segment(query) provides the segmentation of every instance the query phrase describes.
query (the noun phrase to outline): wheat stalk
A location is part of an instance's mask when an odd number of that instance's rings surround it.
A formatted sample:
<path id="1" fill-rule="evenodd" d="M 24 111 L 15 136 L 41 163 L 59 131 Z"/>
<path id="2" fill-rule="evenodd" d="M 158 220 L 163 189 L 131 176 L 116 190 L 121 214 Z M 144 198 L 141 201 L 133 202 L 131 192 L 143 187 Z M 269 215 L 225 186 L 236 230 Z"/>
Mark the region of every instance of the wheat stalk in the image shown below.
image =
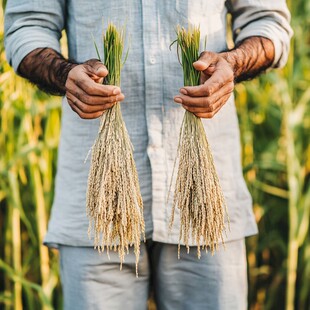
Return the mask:
<path id="1" fill-rule="evenodd" d="M 183 242 L 189 252 L 190 237 L 197 245 L 197 254 L 199 259 L 201 255 L 201 249 L 211 249 L 212 255 L 217 248 L 219 243 L 224 243 L 223 232 L 226 232 L 225 221 L 225 216 L 228 221 L 227 208 L 224 197 L 215 168 L 213 159 L 201 119 L 195 116 L 192 112 L 186 111 L 184 117 L 181 127 L 177 155 L 179 162 L 175 186 L 174 196 L 170 221 L 170 230 L 174 222 L 174 214 L 177 207 L 180 211 L 180 220 L 179 249 L 178 254 L 180 257 L 180 243 Z M 176 41 L 178 50 L 178 56 L 183 69 L 184 79 L 184 86 L 191 86 L 199 85 L 200 73 L 194 69 L 193 63 L 199 59 L 200 31 L 198 27 L 191 27 L 187 30 L 178 26 L 177 29 L 177 37 Z"/>
<path id="2" fill-rule="evenodd" d="M 143 203 L 140 190 L 137 172 L 133 156 L 133 148 L 124 122 L 122 117 L 120 103 L 116 103 L 115 105 L 102 115 L 98 136 L 92 148 L 92 153 L 91 164 L 88 181 L 87 200 L 87 215 L 89 218 L 89 228 L 88 233 L 90 238 L 94 234 L 94 245 L 101 253 L 106 249 L 108 254 L 111 249 L 118 252 L 120 260 L 120 270 L 125 259 L 125 255 L 129 253 L 129 246 L 134 246 L 134 251 L 136 258 L 136 272 L 137 272 L 140 250 L 140 243 L 141 237 L 144 237 L 145 229 L 143 214 Z M 120 76 L 122 64 L 122 58 L 124 43 L 124 28 L 118 30 L 114 25 L 110 23 L 103 38 L 105 63 L 109 73 L 106 80 L 107 83 L 113 85 L 120 85 Z"/>

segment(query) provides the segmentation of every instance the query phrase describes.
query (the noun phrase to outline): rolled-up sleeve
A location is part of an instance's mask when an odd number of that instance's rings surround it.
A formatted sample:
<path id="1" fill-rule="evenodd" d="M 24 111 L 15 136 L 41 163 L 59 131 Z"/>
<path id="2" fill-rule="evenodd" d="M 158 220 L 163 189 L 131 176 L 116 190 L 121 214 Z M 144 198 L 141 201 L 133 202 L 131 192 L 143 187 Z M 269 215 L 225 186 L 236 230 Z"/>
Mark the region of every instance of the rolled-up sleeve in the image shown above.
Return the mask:
<path id="1" fill-rule="evenodd" d="M 291 39 L 293 32 L 290 26 L 290 13 L 284 0 L 232 0 L 227 2 L 228 9 L 232 15 L 234 40 L 236 44 L 251 36 L 261 36 L 269 39 L 273 42 L 275 50 L 275 55 L 272 67 L 283 67 L 287 61 Z"/>
<path id="2" fill-rule="evenodd" d="M 5 13 L 5 42 L 6 56 L 8 61 L 15 71 L 17 71 L 19 65 L 23 58 L 32 51 L 37 48 L 49 47 L 59 52 L 60 50 L 60 45 L 59 41 L 61 37 L 61 33 L 64 27 L 65 15 L 65 0 L 19 0 L 8 0 Z"/>

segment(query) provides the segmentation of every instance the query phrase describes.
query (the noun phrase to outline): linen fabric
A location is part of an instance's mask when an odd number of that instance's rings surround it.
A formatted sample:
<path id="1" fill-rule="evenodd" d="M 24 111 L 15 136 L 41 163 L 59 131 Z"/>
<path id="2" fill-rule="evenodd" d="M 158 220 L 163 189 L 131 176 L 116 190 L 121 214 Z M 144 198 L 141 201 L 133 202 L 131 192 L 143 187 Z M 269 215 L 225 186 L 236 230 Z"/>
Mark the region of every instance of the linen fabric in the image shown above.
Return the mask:
<path id="1" fill-rule="evenodd" d="M 178 0 L 174 1 L 128 0 L 109 1 L 97 0 L 90 1 L 76 0 L 22 0 L 16 1 L 8 0 L 5 15 L 5 42 L 7 59 L 16 71 L 24 57 L 35 48 L 48 47 L 60 51 L 59 40 L 65 28 L 68 37 L 69 57 L 79 62 L 83 62 L 91 58 L 96 58 L 96 53 L 92 39 L 93 34 L 100 48 L 102 33 L 102 19 L 106 26 L 109 20 L 118 25 L 126 24 L 128 37 L 129 55 L 122 71 L 122 90 L 126 97 L 122 105 L 122 111 L 126 125 L 134 147 L 134 156 L 137 167 L 144 204 L 144 211 L 147 237 L 159 242 L 175 244 L 179 242 L 179 214 L 175 215 L 175 223 L 170 235 L 168 225 L 171 212 L 171 203 L 166 203 L 177 147 L 180 128 L 184 110 L 180 105 L 173 103 L 173 97 L 183 85 L 182 70 L 177 58 L 175 45 L 170 51 L 169 47 L 176 37 L 175 28 L 177 24 L 187 27 L 188 23 L 200 26 L 202 46 L 206 36 L 207 40 L 206 50 L 217 52 L 226 50 L 226 17 L 228 10 L 232 13 L 234 39 L 237 43 L 251 36 L 263 36 L 272 40 L 275 48 L 273 67 L 280 67 L 286 62 L 292 30 L 289 25 L 290 14 L 284 1 L 254 0 L 240 0 L 230 1 L 218 0 Z M 88 225 L 85 208 L 87 182 L 90 160 L 84 165 L 84 160 L 96 137 L 100 120 L 84 120 L 74 113 L 63 97 L 62 122 L 62 130 L 58 158 L 58 168 L 56 180 L 55 197 L 45 243 L 51 246 L 63 245 L 76 246 L 93 246 L 93 241 L 88 239 L 87 233 Z M 252 210 L 252 202 L 242 175 L 238 122 L 233 95 L 214 118 L 203 121 L 214 159 L 216 168 L 228 207 L 231 228 L 226 237 L 226 241 L 235 240 L 258 233 Z"/>
<path id="2" fill-rule="evenodd" d="M 241 310 L 247 310 L 247 272 L 245 243 L 243 239 L 230 242 L 226 244 L 226 250 L 222 249 L 213 256 L 208 253 L 203 252 L 201 259 L 197 260 L 196 248 L 191 248 L 190 254 L 186 254 L 186 247 L 182 246 L 180 260 L 177 259 L 177 246 L 149 241 L 142 245 L 139 267 L 139 278 L 136 277 L 135 268 L 135 256 L 133 252 L 128 255 L 121 271 L 119 269 L 119 261 L 118 254 L 110 251 L 110 261 L 104 252 L 101 256 L 93 249 L 89 247 L 82 247 L 60 246 L 60 271 L 63 288 L 64 304 L 64 310 L 103 310 L 107 309 L 120 310 L 125 306 L 127 310 L 146 310 L 150 289 L 154 292 L 157 310 L 181 309 L 186 310 L 228 310 L 232 309 Z"/>

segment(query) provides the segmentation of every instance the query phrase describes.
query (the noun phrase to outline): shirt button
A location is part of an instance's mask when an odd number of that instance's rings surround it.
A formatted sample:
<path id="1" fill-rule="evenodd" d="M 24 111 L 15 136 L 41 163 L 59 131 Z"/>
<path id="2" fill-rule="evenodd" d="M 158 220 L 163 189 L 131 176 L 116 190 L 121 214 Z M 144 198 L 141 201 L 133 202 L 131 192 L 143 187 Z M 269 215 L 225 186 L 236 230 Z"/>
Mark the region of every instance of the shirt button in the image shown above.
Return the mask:
<path id="1" fill-rule="evenodd" d="M 150 62 L 151 64 L 155 64 L 156 62 L 156 60 L 154 56 L 151 56 L 150 58 Z"/>

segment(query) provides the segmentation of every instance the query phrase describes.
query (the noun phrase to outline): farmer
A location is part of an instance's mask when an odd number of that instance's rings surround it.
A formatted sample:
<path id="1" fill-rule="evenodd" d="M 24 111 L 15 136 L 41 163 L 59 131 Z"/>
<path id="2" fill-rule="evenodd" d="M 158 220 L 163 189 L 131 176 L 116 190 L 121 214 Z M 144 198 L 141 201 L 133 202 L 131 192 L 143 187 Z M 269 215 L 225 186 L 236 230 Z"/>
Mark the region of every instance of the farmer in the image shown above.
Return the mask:
<path id="1" fill-rule="evenodd" d="M 287 59 L 292 31 L 289 25 L 290 15 L 284 1 L 222 0 L 130 1 L 126 0 L 104 1 L 26 0 L 8 0 L 5 18 L 5 40 L 7 59 L 17 72 L 48 93 L 63 96 L 62 115 L 62 131 L 59 152 L 54 203 L 45 244 L 60 249 L 60 266 L 65 309 L 146 309 L 149 292 L 152 287 L 158 309 L 247 309 L 247 275 L 245 237 L 256 234 L 257 228 L 252 211 L 252 201 L 243 179 L 240 158 L 239 131 L 233 93 L 234 84 L 254 77 L 268 68 L 282 67 Z M 84 160 L 97 135 L 100 116 L 116 102 L 124 101 L 122 111 L 134 148 L 134 152 L 144 204 L 147 242 L 142 244 L 139 266 L 139 278 L 135 273 L 135 257 L 133 251 L 127 256 L 121 272 L 117 253 L 110 253 L 110 260 L 93 249 L 93 241 L 87 237 L 88 221 L 85 210 L 85 201 L 89 163 L 84 164 Z M 203 119 L 230 217 L 230 231 L 227 235 L 225 251 L 221 249 L 213 256 L 205 252 L 198 261 L 194 246 L 188 255 L 182 246 L 181 260 L 177 260 L 178 228 L 176 224 L 169 235 L 168 226 L 171 206 L 165 204 L 175 156 L 179 131 L 185 108 Z M 109 21 L 121 25 L 126 24 L 130 45 L 129 56 L 122 72 L 122 88 L 100 84 L 109 71 L 97 59 L 91 34 L 100 42 L 102 31 L 102 17 L 105 24 Z M 188 23 L 200 26 L 201 38 L 207 37 L 206 49 L 193 66 L 201 72 L 202 82 L 200 86 L 184 91 L 182 73 L 175 51 L 170 52 L 169 47 L 176 37 L 175 28 L 177 24 L 187 27 Z M 232 23 L 235 48 L 228 51 L 226 43 L 226 16 L 229 11 L 232 15 Z M 69 60 L 62 57 L 59 40 L 65 28 L 68 39 Z"/>

